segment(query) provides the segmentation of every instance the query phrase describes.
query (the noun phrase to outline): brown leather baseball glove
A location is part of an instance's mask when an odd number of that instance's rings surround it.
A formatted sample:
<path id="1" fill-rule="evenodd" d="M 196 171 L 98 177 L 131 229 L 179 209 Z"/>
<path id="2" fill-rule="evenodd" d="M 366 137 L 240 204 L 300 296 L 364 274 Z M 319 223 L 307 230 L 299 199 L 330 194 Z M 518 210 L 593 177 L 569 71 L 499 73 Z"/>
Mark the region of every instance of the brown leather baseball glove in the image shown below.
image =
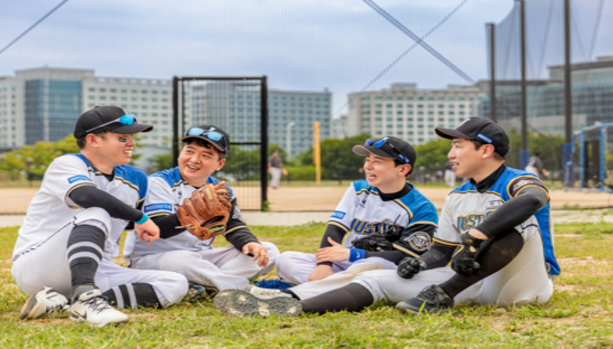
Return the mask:
<path id="1" fill-rule="evenodd" d="M 226 233 L 226 226 L 232 207 L 228 193 L 224 186 L 225 182 L 221 182 L 215 185 L 208 184 L 193 192 L 191 197 L 184 200 L 177 210 L 177 217 L 181 224 L 192 234 L 201 240 L 206 240 Z"/>

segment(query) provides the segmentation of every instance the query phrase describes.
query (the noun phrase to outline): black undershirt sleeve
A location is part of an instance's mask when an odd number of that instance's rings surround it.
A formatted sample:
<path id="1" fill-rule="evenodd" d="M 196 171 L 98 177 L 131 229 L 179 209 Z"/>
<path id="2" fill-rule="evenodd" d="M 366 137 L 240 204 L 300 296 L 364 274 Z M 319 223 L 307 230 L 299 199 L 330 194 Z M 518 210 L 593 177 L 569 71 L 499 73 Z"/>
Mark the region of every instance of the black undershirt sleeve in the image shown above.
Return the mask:
<path id="1" fill-rule="evenodd" d="M 503 232 L 507 232 L 516 226 L 520 224 L 536 213 L 542 207 L 548 202 L 548 196 L 544 189 L 537 187 L 527 187 L 522 190 L 514 197 L 499 207 L 495 212 L 476 228 L 489 238 L 495 237 Z"/>
<path id="2" fill-rule="evenodd" d="M 244 222 L 240 213 L 240 209 L 237 204 L 237 200 L 235 197 L 232 201 L 232 209 L 230 213 L 230 217 L 226 225 L 228 233 L 224 235 L 227 241 L 231 243 L 235 248 L 241 251 L 246 244 L 251 243 L 260 243 L 258 240 Z"/>
<path id="3" fill-rule="evenodd" d="M 177 218 L 176 214 L 169 214 L 167 215 L 162 215 L 150 217 L 153 222 L 159 227 L 160 231 L 160 238 L 165 239 L 175 236 L 185 231 L 185 228 L 181 227 L 181 224 Z"/>
<path id="4" fill-rule="evenodd" d="M 343 239 L 347 232 L 340 227 L 334 224 L 328 224 L 320 245 L 320 249 L 323 248 L 332 246 L 328 241 L 328 236 L 334 241 L 340 244 L 342 244 Z M 325 265 L 332 266 L 333 262 L 322 262 L 317 265 Z"/>
<path id="5" fill-rule="evenodd" d="M 432 247 L 422 255 L 418 258 L 426 263 L 426 270 L 442 267 L 446 266 L 450 261 L 455 250 L 458 244 L 447 244 L 441 243 L 436 240 L 434 240 Z"/>
<path id="6" fill-rule="evenodd" d="M 111 217 L 134 222 L 135 221 L 139 221 L 143 216 L 143 212 L 126 204 L 108 193 L 93 186 L 90 185 L 77 188 L 70 193 L 69 198 L 76 204 L 84 208 L 99 207 L 108 212 Z"/>

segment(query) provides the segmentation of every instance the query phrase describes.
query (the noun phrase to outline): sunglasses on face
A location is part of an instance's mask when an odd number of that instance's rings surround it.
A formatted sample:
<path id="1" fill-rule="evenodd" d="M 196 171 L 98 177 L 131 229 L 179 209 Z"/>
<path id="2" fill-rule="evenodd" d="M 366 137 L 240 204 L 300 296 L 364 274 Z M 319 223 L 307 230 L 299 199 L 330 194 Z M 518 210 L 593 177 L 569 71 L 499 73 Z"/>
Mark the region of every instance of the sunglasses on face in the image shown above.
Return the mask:
<path id="1" fill-rule="evenodd" d="M 410 164 L 410 160 L 405 156 L 389 142 L 387 140 L 383 139 L 377 140 L 371 139 L 367 139 L 364 145 L 369 146 L 373 145 L 374 147 L 378 149 L 382 147 L 383 145 L 387 145 L 390 148 L 395 152 L 397 153 L 397 156 L 400 161 L 406 164 Z"/>
<path id="2" fill-rule="evenodd" d="M 117 122 L 123 125 L 132 125 L 136 123 L 137 123 L 135 116 L 135 115 L 131 114 L 127 114 L 122 116 L 121 117 L 111 121 L 95 127 L 85 131 L 86 133 L 90 133 L 90 132 L 101 128 Z"/>
<path id="3" fill-rule="evenodd" d="M 223 134 L 219 132 L 215 131 L 208 131 L 201 128 L 195 127 L 194 128 L 190 128 L 187 132 L 187 136 L 199 136 L 207 138 L 213 141 L 217 142 L 223 139 L 224 141 L 224 148 L 225 152 L 228 152 L 228 150 L 226 146 L 225 147 L 226 141 Z"/>

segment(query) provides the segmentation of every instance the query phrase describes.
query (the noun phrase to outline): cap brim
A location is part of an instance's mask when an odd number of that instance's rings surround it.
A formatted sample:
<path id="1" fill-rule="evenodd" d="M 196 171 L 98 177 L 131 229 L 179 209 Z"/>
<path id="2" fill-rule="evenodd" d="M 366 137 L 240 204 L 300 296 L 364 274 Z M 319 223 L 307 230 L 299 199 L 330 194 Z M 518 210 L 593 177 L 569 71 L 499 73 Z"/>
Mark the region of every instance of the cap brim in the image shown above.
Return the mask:
<path id="1" fill-rule="evenodd" d="M 376 155 L 379 156 L 392 159 L 396 158 L 388 154 L 382 150 L 378 148 L 371 146 L 355 145 L 352 149 L 352 151 L 356 154 L 364 156 L 367 156 L 371 153 Z"/>
<path id="2" fill-rule="evenodd" d="M 133 124 L 131 125 L 123 125 L 121 126 L 108 131 L 109 132 L 117 133 L 122 134 L 134 134 L 142 132 L 148 132 L 150 131 L 155 127 L 151 125 L 141 124 Z"/>
<path id="3" fill-rule="evenodd" d="M 217 149 L 220 151 L 225 153 L 226 151 L 226 150 L 222 148 L 217 144 L 209 139 L 201 136 L 186 136 L 182 138 L 182 142 L 188 139 L 200 139 L 205 141 L 212 145 Z"/>
<path id="4" fill-rule="evenodd" d="M 444 128 L 440 128 L 436 127 L 435 131 L 438 136 L 442 138 L 449 139 L 460 138 L 471 139 L 473 138 L 465 134 L 454 129 Z"/>

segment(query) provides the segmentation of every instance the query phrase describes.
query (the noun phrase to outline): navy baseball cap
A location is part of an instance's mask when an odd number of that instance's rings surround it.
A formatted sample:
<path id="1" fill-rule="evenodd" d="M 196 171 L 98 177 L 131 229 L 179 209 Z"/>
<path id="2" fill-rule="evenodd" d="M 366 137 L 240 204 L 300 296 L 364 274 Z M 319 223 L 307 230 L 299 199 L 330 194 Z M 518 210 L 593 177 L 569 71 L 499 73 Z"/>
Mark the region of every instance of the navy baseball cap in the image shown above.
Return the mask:
<path id="1" fill-rule="evenodd" d="M 355 154 L 366 156 L 370 153 L 383 157 L 388 158 L 411 165 L 411 171 L 408 173 L 412 172 L 415 167 L 416 159 L 416 150 L 407 142 L 398 138 L 390 136 L 386 136 L 379 140 L 367 139 L 364 145 L 355 145 L 352 149 Z"/>
<path id="2" fill-rule="evenodd" d="M 213 145 L 217 149 L 222 152 L 226 153 L 229 151 L 230 141 L 230 137 L 228 133 L 227 133 L 217 126 L 205 124 L 206 125 L 202 125 L 189 128 L 181 141 L 185 141 L 191 139 L 201 139 Z"/>
<path id="3" fill-rule="evenodd" d="M 74 137 L 78 139 L 84 137 L 90 133 L 94 134 L 104 132 L 110 132 L 122 134 L 133 134 L 141 132 L 148 132 L 153 129 L 153 125 L 139 124 L 137 123 L 135 115 L 131 114 L 127 114 L 125 110 L 116 106 L 97 106 L 92 109 L 86 111 L 79 117 L 75 126 Z"/>
<path id="4" fill-rule="evenodd" d="M 484 144 L 490 144 L 494 146 L 495 152 L 504 157 L 508 153 L 510 145 L 509 139 L 506 133 L 499 124 L 489 119 L 481 117 L 470 117 L 459 125 L 454 129 L 442 128 L 438 127 L 434 129 L 437 135 L 445 139 L 462 138 L 480 141 Z"/>

